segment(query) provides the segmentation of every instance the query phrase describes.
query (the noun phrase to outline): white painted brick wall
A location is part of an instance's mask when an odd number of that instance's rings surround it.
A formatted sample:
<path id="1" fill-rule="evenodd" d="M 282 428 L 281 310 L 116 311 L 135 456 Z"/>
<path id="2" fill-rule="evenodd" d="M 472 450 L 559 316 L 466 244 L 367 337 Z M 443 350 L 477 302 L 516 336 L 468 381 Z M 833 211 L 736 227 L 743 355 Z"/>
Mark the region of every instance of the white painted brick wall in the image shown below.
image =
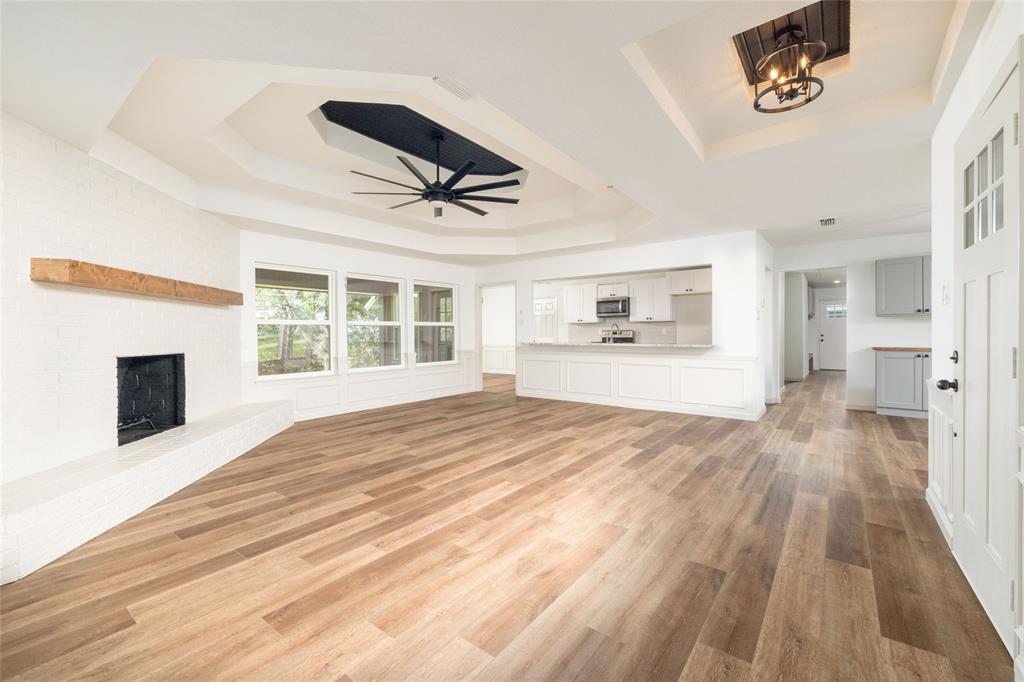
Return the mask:
<path id="1" fill-rule="evenodd" d="M 239 232 L 234 226 L 165 195 L 6 114 L 2 118 L 3 215 L 0 287 L 0 364 L 2 388 L 2 482 L 10 482 L 116 445 L 116 356 L 186 353 L 186 419 L 194 420 L 240 403 L 239 308 L 207 306 L 30 282 L 30 257 L 73 258 L 235 290 L 239 289 Z"/>

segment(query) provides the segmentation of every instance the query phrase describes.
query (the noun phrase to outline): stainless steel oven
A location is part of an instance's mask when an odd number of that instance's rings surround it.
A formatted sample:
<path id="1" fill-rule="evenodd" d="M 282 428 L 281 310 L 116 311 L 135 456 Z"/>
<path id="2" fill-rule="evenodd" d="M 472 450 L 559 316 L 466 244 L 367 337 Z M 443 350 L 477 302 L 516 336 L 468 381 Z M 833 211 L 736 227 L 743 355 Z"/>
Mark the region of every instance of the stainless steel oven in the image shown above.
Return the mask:
<path id="1" fill-rule="evenodd" d="M 598 298 L 596 304 L 596 313 L 597 317 L 629 317 L 629 297 L 624 296 L 622 297 L 614 297 Z"/>

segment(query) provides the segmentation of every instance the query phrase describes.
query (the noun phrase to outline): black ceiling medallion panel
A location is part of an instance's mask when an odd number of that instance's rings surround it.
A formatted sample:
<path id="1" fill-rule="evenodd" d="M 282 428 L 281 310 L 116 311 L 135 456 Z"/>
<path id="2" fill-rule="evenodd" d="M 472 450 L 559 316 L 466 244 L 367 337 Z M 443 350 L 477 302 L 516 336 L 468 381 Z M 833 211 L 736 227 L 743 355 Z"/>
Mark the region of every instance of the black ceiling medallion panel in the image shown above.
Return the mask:
<path id="1" fill-rule="evenodd" d="M 759 74 L 756 67 L 763 58 L 778 49 L 779 37 L 789 32 L 797 31 L 802 33 L 802 39 L 810 42 L 823 41 L 827 48 L 823 57 L 815 61 L 816 64 L 850 53 L 850 0 L 820 0 L 820 1 L 739 33 L 732 38 L 748 84 L 752 86 L 770 80 L 765 74 Z"/>
<path id="2" fill-rule="evenodd" d="M 472 175 L 500 176 L 519 171 L 521 167 L 405 106 L 392 104 L 336 101 L 328 101 L 319 107 L 326 119 L 331 122 L 428 162 L 435 163 L 450 171 L 455 171 L 471 160 L 476 162 Z M 440 159 L 434 158 L 438 151 L 435 141 L 436 133 L 440 133 L 444 143 L 440 148 Z"/>

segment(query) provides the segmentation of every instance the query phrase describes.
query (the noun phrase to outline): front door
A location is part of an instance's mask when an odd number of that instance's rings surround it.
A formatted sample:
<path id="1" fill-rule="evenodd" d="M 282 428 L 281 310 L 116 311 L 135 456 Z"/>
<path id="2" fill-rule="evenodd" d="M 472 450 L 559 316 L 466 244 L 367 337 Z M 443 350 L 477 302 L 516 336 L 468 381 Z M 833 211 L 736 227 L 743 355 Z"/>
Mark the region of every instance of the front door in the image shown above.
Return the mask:
<path id="1" fill-rule="evenodd" d="M 845 300 L 835 300 L 819 300 L 817 314 L 819 330 L 819 369 L 828 370 L 846 370 L 846 321 L 847 309 Z"/>
<path id="2" fill-rule="evenodd" d="M 1018 327 L 1019 152 L 1016 125 L 1020 94 L 1020 73 L 1016 53 L 1007 63 L 956 143 L 957 204 L 954 258 L 954 318 L 959 361 L 955 368 L 960 390 L 954 394 L 958 424 L 954 450 L 954 552 L 970 582 L 1009 650 L 1014 626 L 1012 593 L 1017 559 L 1018 510 L 1014 435 L 1017 419 L 1017 387 L 1014 346 Z"/>

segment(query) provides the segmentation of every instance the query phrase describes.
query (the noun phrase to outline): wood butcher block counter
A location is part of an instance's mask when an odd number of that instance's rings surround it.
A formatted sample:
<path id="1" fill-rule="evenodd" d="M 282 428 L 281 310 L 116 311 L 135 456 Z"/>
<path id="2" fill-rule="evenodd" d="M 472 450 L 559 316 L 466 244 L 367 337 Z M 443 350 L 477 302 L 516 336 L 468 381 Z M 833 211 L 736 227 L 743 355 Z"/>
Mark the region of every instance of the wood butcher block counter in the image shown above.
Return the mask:
<path id="1" fill-rule="evenodd" d="M 711 345 L 618 343 L 524 343 L 517 347 L 517 396 L 561 400 L 750 420 L 757 420 L 764 412 L 763 394 L 759 396 L 756 358 L 730 355 Z"/>
<path id="2" fill-rule="evenodd" d="M 932 353 L 932 348 L 930 347 L 873 347 L 873 351 L 886 352 L 913 352 Z"/>

